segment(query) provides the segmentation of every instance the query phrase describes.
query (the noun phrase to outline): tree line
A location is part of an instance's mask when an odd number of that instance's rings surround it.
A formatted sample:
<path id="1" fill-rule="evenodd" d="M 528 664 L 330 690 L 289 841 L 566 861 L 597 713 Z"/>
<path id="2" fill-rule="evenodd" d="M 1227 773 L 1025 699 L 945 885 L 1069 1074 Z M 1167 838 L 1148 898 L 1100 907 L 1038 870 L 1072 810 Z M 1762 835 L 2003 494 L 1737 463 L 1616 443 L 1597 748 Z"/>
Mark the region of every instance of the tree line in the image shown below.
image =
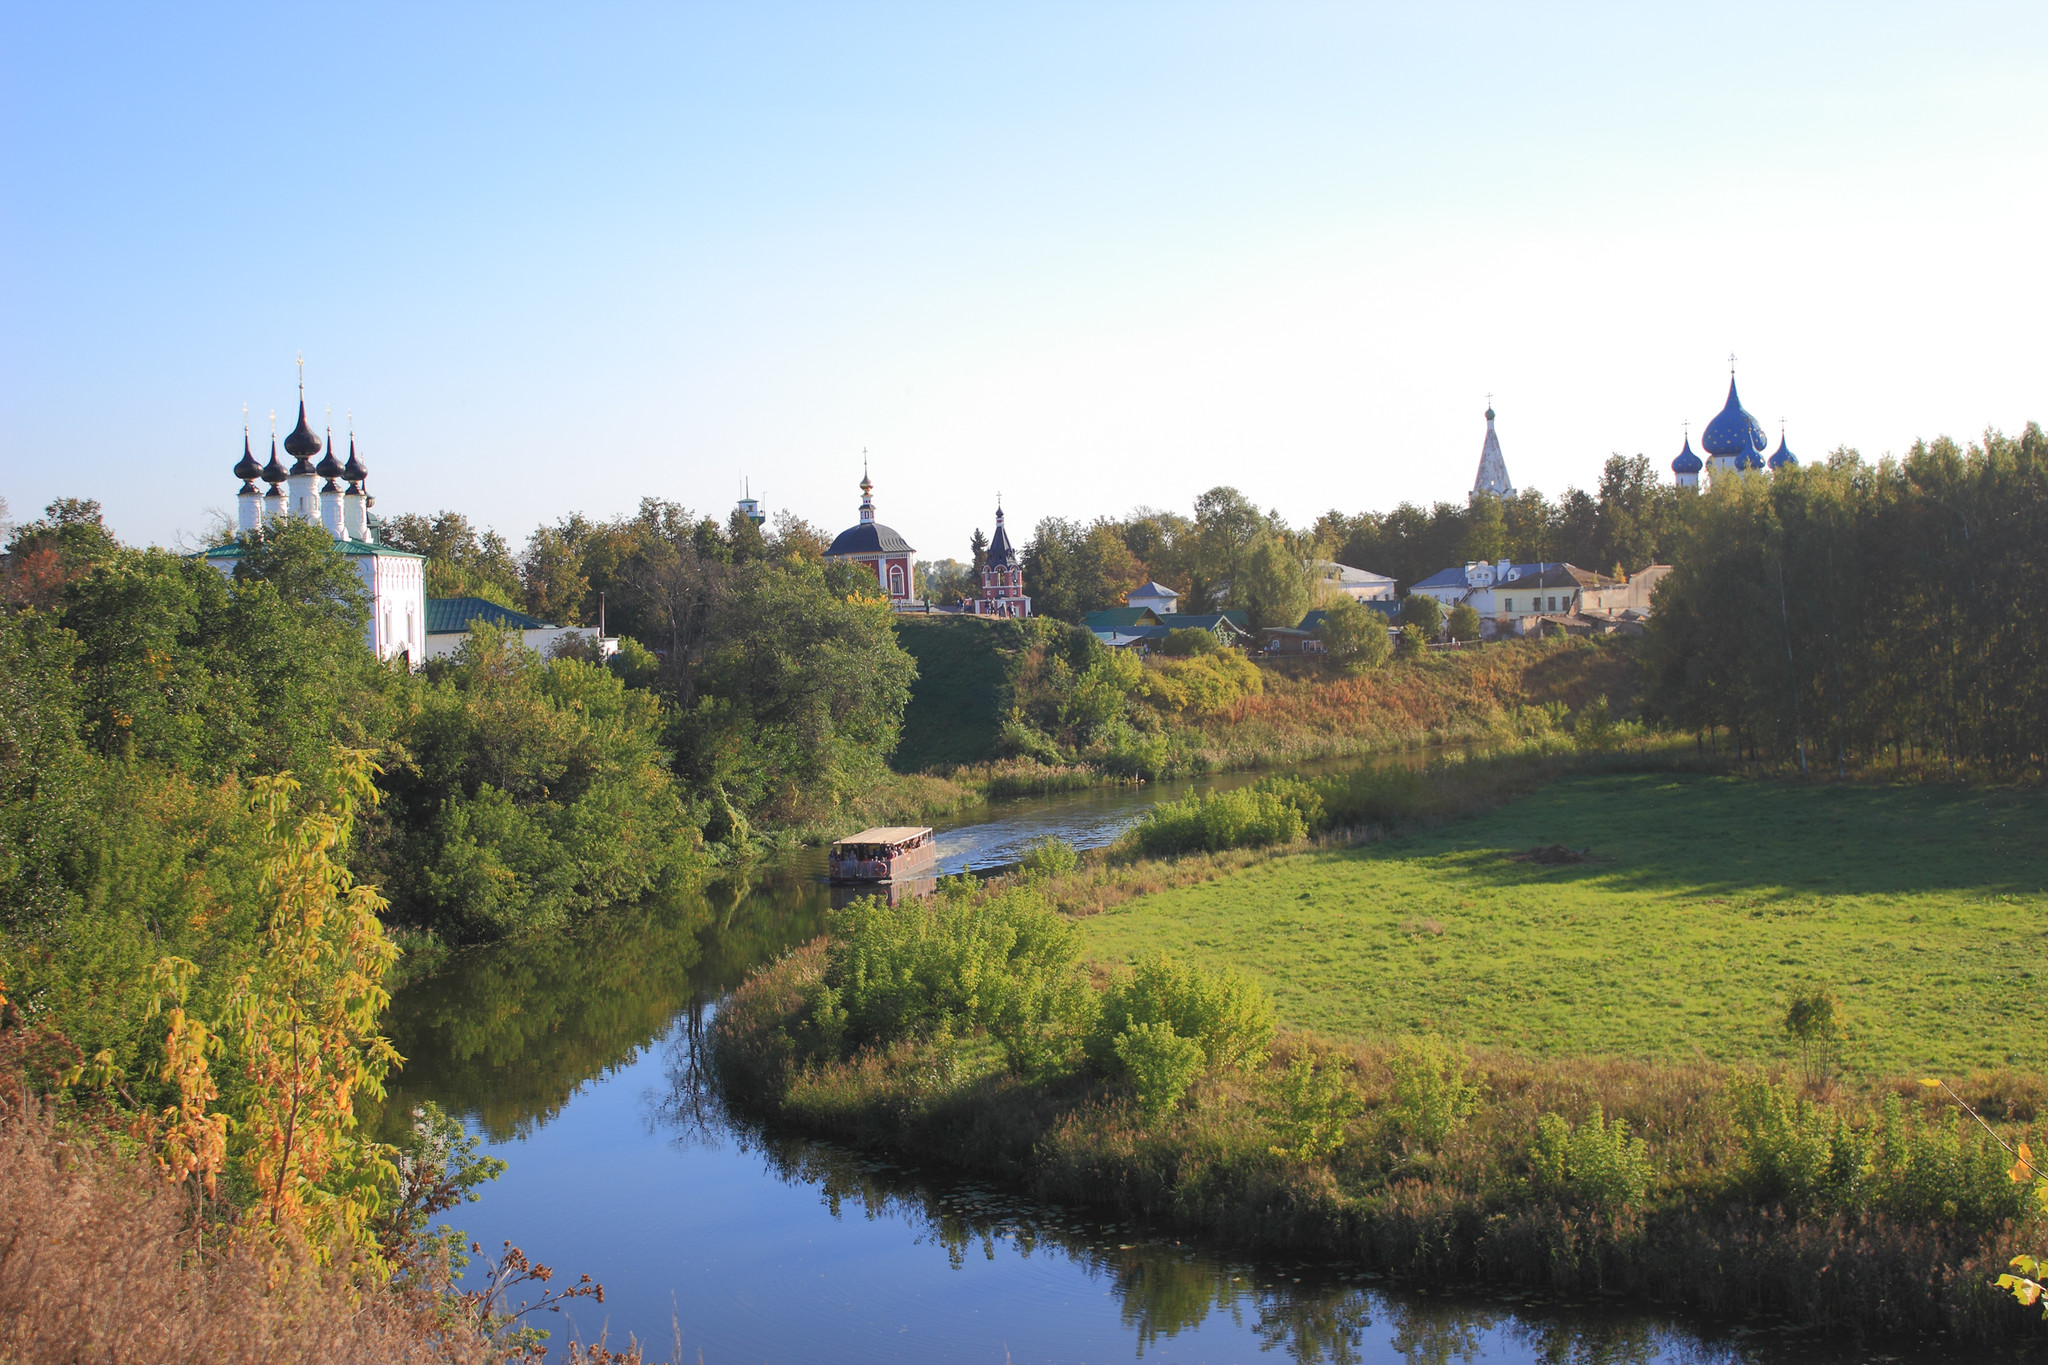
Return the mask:
<path id="1" fill-rule="evenodd" d="M 1262 510 L 1238 489 L 1222 485 L 1197 497 L 1190 515 L 1143 507 L 1121 517 L 1041 519 L 1023 550 L 1024 584 L 1037 612 L 1070 621 L 1123 602 L 1128 591 L 1152 578 L 1180 592 L 1182 612 L 1202 613 L 1242 608 L 1256 627 L 1293 624 L 1327 595 L 1318 564 L 1331 561 L 1393 577 L 1400 591 L 1442 569 L 1472 561 L 1569 562 L 1594 571 L 1632 573 L 1671 556 L 1684 511 L 1680 490 L 1662 481 L 1647 456 L 1610 456 L 1593 492 L 1571 488 L 1554 500 L 1531 488 L 1505 499 L 1477 493 L 1464 503 L 1402 504 L 1387 513 L 1327 511 L 1308 527 L 1291 527 L 1276 510 Z M 986 540 L 977 528 L 966 562 L 947 559 L 920 566 L 924 591 L 936 602 L 961 601 L 977 593 Z"/>
<path id="2" fill-rule="evenodd" d="M 1870 463 L 1843 449 L 1822 464 L 1761 478 L 1721 479 L 1690 502 L 1649 627 L 1645 656 L 1650 706 L 1667 723 L 1699 731 L 1717 745 L 1725 732 L 1743 753 L 1838 769 L 1922 759 L 1948 771 L 2048 778 L 2048 611 L 2035 587 L 2048 571 L 2048 444 L 2032 422 L 2015 438 L 1993 431 L 1966 448 L 1949 439 L 1916 443 L 1905 457 Z"/>

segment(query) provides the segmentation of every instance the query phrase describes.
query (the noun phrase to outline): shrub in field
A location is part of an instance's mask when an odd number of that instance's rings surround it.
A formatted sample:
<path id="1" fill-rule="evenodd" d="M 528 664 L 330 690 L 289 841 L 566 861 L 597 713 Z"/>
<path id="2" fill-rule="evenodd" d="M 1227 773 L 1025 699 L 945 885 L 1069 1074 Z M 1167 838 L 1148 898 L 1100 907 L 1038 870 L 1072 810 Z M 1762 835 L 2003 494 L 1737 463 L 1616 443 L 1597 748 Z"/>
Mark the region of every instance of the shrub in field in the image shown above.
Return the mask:
<path id="1" fill-rule="evenodd" d="M 1317 779 L 1314 785 L 1322 806 L 1325 828 L 1346 829 L 1369 825 L 1386 825 L 1415 816 L 1432 792 L 1428 775 L 1406 767 L 1370 766 Z"/>
<path id="2" fill-rule="evenodd" d="M 1446 620 L 1446 630 L 1452 639 L 1462 642 L 1471 642 L 1479 639 L 1481 632 L 1481 619 L 1477 610 L 1467 603 L 1462 603 L 1452 609 Z"/>
<path id="3" fill-rule="evenodd" d="M 1270 1000 L 1256 983 L 1230 972 L 1206 970 L 1160 954 L 1141 959 L 1131 971 L 1119 975 L 1103 995 L 1100 1014 L 1086 1041 L 1088 1056 L 1099 1068 L 1115 1074 L 1122 1056 L 1116 1040 L 1134 1026 L 1167 1024 L 1177 1036 L 1198 1046 L 1205 1067 L 1254 1068 L 1264 1060 L 1275 1032 L 1275 1014 Z"/>
<path id="4" fill-rule="evenodd" d="M 1295 778 L 1269 778 L 1249 787 L 1209 794 L 1193 793 L 1177 801 L 1159 804 L 1135 827 L 1132 838 L 1141 852 L 1153 856 L 1289 843 L 1303 838 L 1322 823 L 1322 799 L 1312 785 Z"/>
<path id="5" fill-rule="evenodd" d="M 1272 1154 L 1307 1163 L 1326 1160 L 1344 1145 L 1347 1123 L 1362 1110 L 1362 1101 L 1350 1082 L 1348 1070 L 1341 1061 L 1327 1059 L 1319 1066 L 1313 1054 L 1297 1053 L 1275 1088 L 1279 1109 L 1274 1123 L 1281 1141 L 1269 1148 Z"/>
<path id="6" fill-rule="evenodd" d="M 1839 1005 L 1832 993 L 1822 987 L 1793 995 L 1780 1022 L 1784 1032 L 1799 1046 L 1801 1069 L 1809 1085 L 1819 1084 L 1834 1074 L 1838 1066 L 1840 1045 L 1843 1035 Z"/>
<path id="7" fill-rule="evenodd" d="M 1388 1062 L 1393 1084 L 1388 1117 L 1393 1128 L 1412 1145 L 1429 1151 L 1438 1148 L 1459 1128 L 1477 1105 L 1478 1089 L 1465 1081 L 1469 1061 L 1463 1049 L 1433 1037 L 1404 1039 Z"/>
<path id="8" fill-rule="evenodd" d="M 1048 876 L 1074 871 L 1079 865 L 1079 856 L 1073 846 L 1058 836 L 1049 836 L 1032 844 L 1020 861 L 1020 866 L 1025 873 L 1037 876 Z"/>
<path id="9" fill-rule="evenodd" d="M 1429 636 L 1419 625 L 1407 624 L 1400 628 L 1397 649 L 1399 656 L 1406 658 L 1413 658 L 1422 654 L 1426 648 Z"/>
<path id="10" fill-rule="evenodd" d="M 1556 1197 L 1611 1213 L 1620 1213 L 1641 1205 L 1654 1176 L 1645 1141 L 1633 1137 L 1625 1120 L 1606 1122 L 1602 1108 L 1596 1105 L 1586 1122 L 1575 1126 L 1558 1114 L 1546 1113 L 1539 1118 L 1536 1138 L 1530 1151 L 1533 1186 Z"/>
<path id="11" fill-rule="evenodd" d="M 1035 1069 L 1063 1052 L 1079 1027 L 1089 996 L 1076 974 L 1077 949 L 1074 928 L 1027 887 L 984 894 L 970 878 L 947 878 L 932 899 L 891 906 L 878 898 L 863 898 L 833 916 L 822 981 L 813 1011 L 817 1045 L 825 1052 L 943 1034 L 987 1033 L 1001 1044 L 1013 1068 Z"/>
<path id="12" fill-rule="evenodd" d="M 1222 649 L 1186 657 L 1159 657 L 1148 661 L 1144 674 L 1144 693 L 1153 706 L 1169 714 L 1203 716 L 1215 714 L 1243 697 L 1261 694 L 1265 682 L 1256 665 L 1236 650 Z M 1205 631 L 1189 631 L 1214 639 Z"/>
<path id="13" fill-rule="evenodd" d="M 1132 1023 L 1116 1036 L 1113 1044 L 1115 1056 L 1131 1081 L 1140 1109 L 1155 1121 L 1171 1111 L 1204 1068 L 1204 1052 L 1198 1041 L 1178 1035 L 1169 1021 Z"/>

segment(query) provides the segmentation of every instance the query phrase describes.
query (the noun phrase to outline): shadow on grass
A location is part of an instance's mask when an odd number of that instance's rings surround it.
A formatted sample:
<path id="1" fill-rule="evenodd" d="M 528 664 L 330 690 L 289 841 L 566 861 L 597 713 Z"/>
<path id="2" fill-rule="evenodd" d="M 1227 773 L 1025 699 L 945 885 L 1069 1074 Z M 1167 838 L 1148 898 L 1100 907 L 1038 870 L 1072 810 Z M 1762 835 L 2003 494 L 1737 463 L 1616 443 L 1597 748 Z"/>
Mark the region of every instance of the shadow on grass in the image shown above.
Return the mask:
<path id="1" fill-rule="evenodd" d="M 1606 891 L 1772 900 L 1970 890 L 1988 895 L 2040 895 L 2048 884 L 2048 792 L 2028 789 L 1800 782 L 1680 773 L 1568 776 L 1481 817 L 1335 856 L 1365 860 L 1441 859 L 1461 878 L 1497 888 L 1584 883 Z M 1508 856 L 1552 843 L 1591 851 L 1591 861 L 1553 866 Z"/>

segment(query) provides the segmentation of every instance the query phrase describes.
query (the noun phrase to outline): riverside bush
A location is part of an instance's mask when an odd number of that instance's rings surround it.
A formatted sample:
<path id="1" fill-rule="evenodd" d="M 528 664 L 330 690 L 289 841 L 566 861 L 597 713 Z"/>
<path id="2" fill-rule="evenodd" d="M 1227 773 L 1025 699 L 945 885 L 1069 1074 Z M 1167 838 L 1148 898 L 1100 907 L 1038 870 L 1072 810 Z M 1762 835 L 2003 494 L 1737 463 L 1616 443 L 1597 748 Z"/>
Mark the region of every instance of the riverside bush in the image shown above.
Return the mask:
<path id="1" fill-rule="evenodd" d="M 1442 1146 L 1474 1110 L 1478 1101 L 1478 1088 L 1465 1082 L 1469 1061 L 1463 1049 L 1433 1037 L 1404 1039 L 1389 1060 L 1393 1097 L 1387 1114 L 1393 1129 L 1411 1145 L 1432 1151 Z"/>
<path id="2" fill-rule="evenodd" d="M 1619 1117 L 1609 1124 L 1597 1103 L 1587 1121 L 1576 1126 L 1560 1115 L 1548 1112 L 1539 1118 L 1536 1138 L 1531 1148 L 1532 1184 L 1545 1193 L 1610 1213 L 1620 1213 L 1640 1207 L 1652 1183 L 1653 1169 L 1644 1140 L 1632 1137 L 1627 1122 Z"/>
<path id="3" fill-rule="evenodd" d="M 1115 1075 L 1121 1069 L 1122 1053 L 1117 1041 L 1126 1031 L 1141 1025 L 1167 1024 L 1178 1037 L 1198 1045 L 1205 1067 L 1251 1069 L 1264 1062 L 1276 1029 L 1272 1002 L 1255 982 L 1234 973 L 1202 969 L 1165 955 L 1141 957 L 1130 971 L 1118 974 L 1102 997 L 1101 1011 L 1085 1043 L 1089 1059 L 1100 1069 Z"/>
<path id="4" fill-rule="evenodd" d="M 1866 1119 L 1838 1106 L 1816 1103 L 1790 1086 L 1756 1076 L 1740 1076 L 1729 1083 L 1729 1109 L 1740 1138 L 1741 1163 L 1737 1180 L 1750 1196 L 1801 1211 L 1854 1214 L 1877 1211 L 1904 1219 L 1934 1219 L 1985 1230 L 2028 1212 L 2031 1189 L 2009 1178 L 2006 1154 L 1988 1134 L 1966 1127 L 1962 1114 L 1931 1120 L 1917 1114 L 1889 1094 Z"/>
<path id="5" fill-rule="evenodd" d="M 1194 794 L 1155 806 L 1135 828 L 1132 837 L 1139 851 L 1150 856 L 1167 856 L 1190 852 L 1291 843 L 1304 838 L 1322 823 L 1322 800 L 1312 786 L 1298 779 L 1277 776 L 1234 791 Z"/>
<path id="6" fill-rule="evenodd" d="M 1140 1109 L 1154 1122 L 1173 1109 L 1204 1067 L 1204 1052 L 1198 1041 L 1178 1035 L 1170 1022 L 1132 1023 L 1114 1037 L 1114 1054 L 1131 1081 Z"/>
<path id="7" fill-rule="evenodd" d="M 944 1035 L 988 1034 L 998 1041 L 1013 1069 L 1028 1070 L 1048 1065 L 1070 1050 L 1090 997 L 1076 974 L 1077 950 L 1074 928 L 1026 887 L 982 894 L 971 877 L 945 878 L 933 898 L 891 906 L 878 897 L 863 898 L 832 916 L 820 991 L 813 1007 L 816 1046 L 828 1056 L 852 1049 Z"/>
<path id="8" fill-rule="evenodd" d="M 1346 1126 L 1362 1109 L 1362 1100 L 1350 1083 L 1347 1067 L 1334 1057 L 1319 1065 L 1312 1053 L 1297 1053 L 1274 1090 L 1280 1107 L 1274 1123 L 1282 1142 L 1269 1148 L 1271 1153 L 1305 1163 L 1325 1160 L 1344 1146 Z"/>
<path id="9" fill-rule="evenodd" d="M 1032 844 L 1020 861 L 1020 866 L 1025 873 L 1037 876 L 1048 876 L 1071 872 L 1079 866 L 1079 855 L 1070 843 L 1056 835 L 1047 837 Z"/>

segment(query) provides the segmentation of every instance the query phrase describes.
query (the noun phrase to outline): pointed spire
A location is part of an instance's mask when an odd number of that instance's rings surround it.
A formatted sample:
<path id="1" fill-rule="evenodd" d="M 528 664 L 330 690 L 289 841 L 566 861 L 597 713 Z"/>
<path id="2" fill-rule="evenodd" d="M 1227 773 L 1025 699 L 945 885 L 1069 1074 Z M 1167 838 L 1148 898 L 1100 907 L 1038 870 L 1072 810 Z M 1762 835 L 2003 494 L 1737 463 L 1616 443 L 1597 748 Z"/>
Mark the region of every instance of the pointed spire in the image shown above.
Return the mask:
<path id="1" fill-rule="evenodd" d="M 243 404 L 244 424 L 244 448 L 241 458 L 234 466 L 232 472 L 235 477 L 243 481 L 243 487 L 240 491 L 245 493 L 254 492 L 253 481 L 261 475 L 263 468 L 254 461 L 250 443 L 250 434 L 247 405 Z"/>

